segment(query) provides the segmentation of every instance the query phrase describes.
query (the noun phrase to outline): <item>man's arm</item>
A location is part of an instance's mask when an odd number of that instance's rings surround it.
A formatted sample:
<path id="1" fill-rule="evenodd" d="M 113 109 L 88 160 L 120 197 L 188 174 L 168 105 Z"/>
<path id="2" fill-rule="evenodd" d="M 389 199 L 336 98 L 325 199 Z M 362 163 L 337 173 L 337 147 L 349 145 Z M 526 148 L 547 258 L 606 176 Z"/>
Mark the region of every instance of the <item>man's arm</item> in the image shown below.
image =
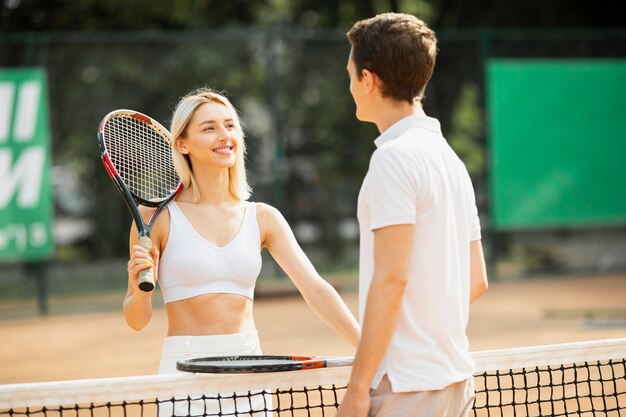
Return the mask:
<path id="1" fill-rule="evenodd" d="M 481 240 L 470 241 L 470 304 L 472 303 L 488 290 L 488 282 L 486 269 Z"/>
<path id="2" fill-rule="evenodd" d="M 336 417 L 365 417 L 369 408 L 369 389 L 373 378 L 387 349 L 396 328 L 397 323 L 407 282 L 407 275 L 414 225 L 394 225 L 378 229 L 374 233 L 374 273 L 367 297 L 364 319 L 362 325 L 362 335 L 357 351 L 347 392 Z"/>

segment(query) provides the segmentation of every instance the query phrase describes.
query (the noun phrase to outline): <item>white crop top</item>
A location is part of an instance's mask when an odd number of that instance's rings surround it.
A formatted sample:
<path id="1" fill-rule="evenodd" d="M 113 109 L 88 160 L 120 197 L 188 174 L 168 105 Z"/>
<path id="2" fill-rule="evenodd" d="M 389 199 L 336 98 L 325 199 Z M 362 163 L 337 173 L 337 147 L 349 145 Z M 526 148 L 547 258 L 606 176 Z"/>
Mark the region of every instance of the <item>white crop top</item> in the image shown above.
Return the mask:
<path id="1" fill-rule="evenodd" d="M 168 243 L 159 261 L 159 282 L 165 303 L 181 300 L 205 294 L 218 293 L 238 294 L 253 300 L 255 283 L 261 269 L 260 234 L 256 218 L 256 203 L 246 202 L 243 221 L 236 235 L 227 245 L 219 247 L 207 241 L 194 229 L 175 202 L 171 201 L 168 205 L 170 217 L 170 227 Z"/>

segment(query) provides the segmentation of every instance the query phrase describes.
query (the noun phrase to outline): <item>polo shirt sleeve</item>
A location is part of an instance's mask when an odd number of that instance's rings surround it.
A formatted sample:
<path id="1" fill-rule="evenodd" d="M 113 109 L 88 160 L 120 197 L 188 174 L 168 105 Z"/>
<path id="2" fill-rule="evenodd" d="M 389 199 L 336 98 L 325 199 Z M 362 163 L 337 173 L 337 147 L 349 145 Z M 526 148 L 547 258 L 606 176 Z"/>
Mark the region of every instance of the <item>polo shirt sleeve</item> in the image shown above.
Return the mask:
<path id="1" fill-rule="evenodd" d="M 368 175 L 369 200 L 368 204 L 370 208 L 371 220 L 370 229 L 374 230 L 392 225 L 415 224 L 416 220 L 417 181 L 415 179 L 415 167 L 409 169 L 410 164 L 399 150 L 391 148 L 379 148 L 374 153 L 371 160 Z"/>

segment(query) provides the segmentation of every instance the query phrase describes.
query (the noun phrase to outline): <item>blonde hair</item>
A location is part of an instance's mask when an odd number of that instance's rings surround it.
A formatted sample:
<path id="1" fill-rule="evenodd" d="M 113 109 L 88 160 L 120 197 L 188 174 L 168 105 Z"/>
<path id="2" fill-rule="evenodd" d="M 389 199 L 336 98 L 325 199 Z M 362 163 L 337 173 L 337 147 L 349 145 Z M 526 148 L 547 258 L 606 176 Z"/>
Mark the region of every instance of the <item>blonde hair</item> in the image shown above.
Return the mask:
<path id="1" fill-rule="evenodd" d="M 232 116 L 236 130 L 240 137 L 235 164 L 228 168 L 229 176 L 229 193 L 237 200 L 247 200 L 250 196 L 251 190 L 248 184 L 245 167 L 245 143 L 244 136 L 237 110 L 224 95 L 208 88 L 200 88 L 185 95 L 177 104 L 173 115 L 170 129 L 172 136 L 171 150 L 175 168 L 180 177 L 185 188 L 191 189 L 192 195 L 192 201 L 197 202 L 200 197 L 198 186 L 189 157 L 178 150 L 175 145 L 179 138 L 185 139 L 189 122 L 195 112 L 202 104 L 214 102 L 224 105 Z"/>

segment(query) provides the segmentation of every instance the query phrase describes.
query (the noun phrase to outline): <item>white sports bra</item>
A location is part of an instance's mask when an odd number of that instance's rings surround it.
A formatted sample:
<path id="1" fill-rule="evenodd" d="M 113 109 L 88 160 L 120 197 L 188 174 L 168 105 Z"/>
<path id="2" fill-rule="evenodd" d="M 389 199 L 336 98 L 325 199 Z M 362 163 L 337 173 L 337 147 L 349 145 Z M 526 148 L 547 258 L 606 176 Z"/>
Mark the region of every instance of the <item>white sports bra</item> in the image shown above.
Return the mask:
<path id="1" fill-rule="evenodd" d="M 219 247 L 207 241 L 194 229 L 175 202 L 171 201 L 168 205 L 170 216 L 170 228 L 168 241 L 159 263 L 159 282 L 165 303 L 181 300 L 205 294 L 218 293 L 238 294 L 253 300 L 254 287 L 261 269 L 260 234 L 256 218 L 256 203 L 246 202 L 243 221 L 236 235 L 227 245 Z"/>

